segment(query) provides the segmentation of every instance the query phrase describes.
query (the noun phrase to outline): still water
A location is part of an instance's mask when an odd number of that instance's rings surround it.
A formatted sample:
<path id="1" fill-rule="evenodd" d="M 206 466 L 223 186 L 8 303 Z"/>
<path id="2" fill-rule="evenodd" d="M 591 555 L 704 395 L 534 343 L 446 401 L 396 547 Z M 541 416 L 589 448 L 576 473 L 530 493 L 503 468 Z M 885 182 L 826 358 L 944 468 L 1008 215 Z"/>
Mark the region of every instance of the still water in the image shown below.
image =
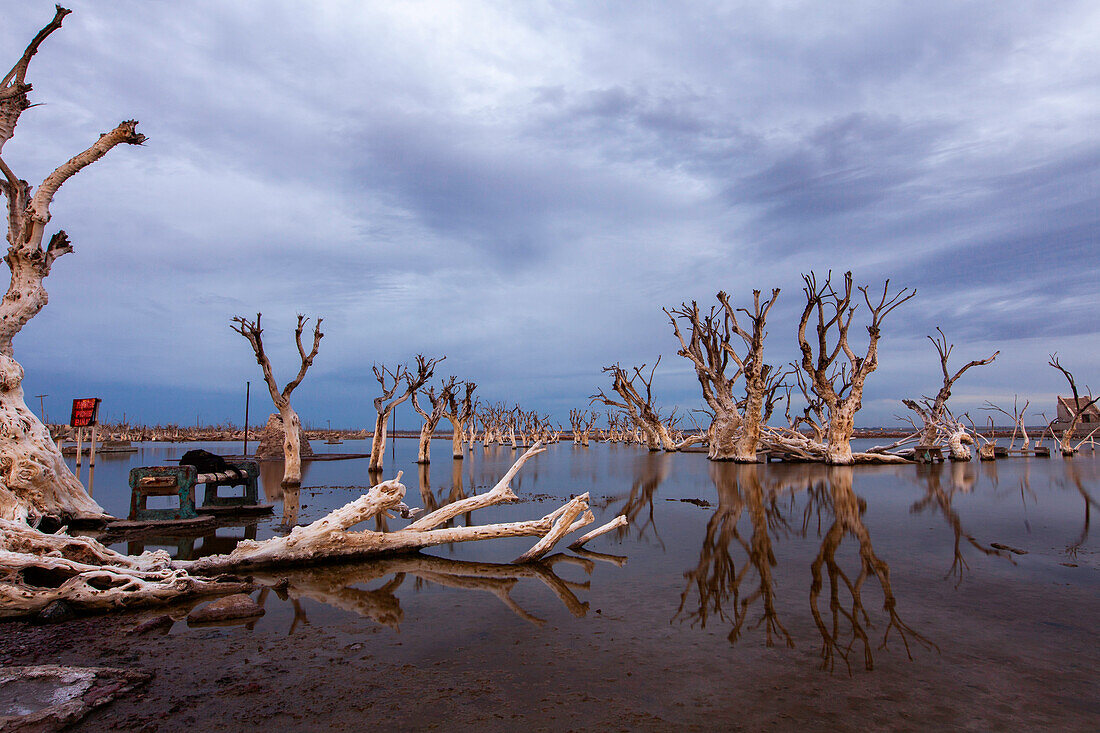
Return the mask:
<path id="1" fill-rule="evenodd" d="M 536 706 L 562 692 L 547 679 L 567 674 L 570 687 L 610 695 L 659 720 L 725 715 L 736 702 L 741 722 L 752 727 L 753 715 L 806 717 L 806 705 L 823 728 L 843 720 L 847 705 L 881 705 L 865 722 L 894 726 L 911 714 L 927 724 L 995 726 L 1017 721 L 1086 728 L 1100 711 L 1095 692 L 1100 614 L 1100 564 L 1089 525 L 1100 491 L 1100 458 L 1087 453 L 1072 459 L 1009 458 L 992 463 L 855 467 L 772 464 L 753 466 L 708 463 L 704 455 L 651 453 L 635 447 L 596 444 L 586 449 L 563 442 L 528 462 L 512 485 L 522 501 L 457 518 L 462 525 L 543 517 L 577 492 L 590 491 L 597 526 L 622 512 L 630 526 L 591 542 L 587 552 L 558 554 L 539 567 L 508 567 L 534 540 L 512 539 L 432 548 L 430 555 L 278 573 L 290 581 L 285 592 L 257 592 L 267 615 L 218 634 L 287 636 L 319 625 L 352 650 L 368 640 L 373 657 L 417 666 L 439 664 L 459 650 L 471 666 L 499 671 L 519 698 L 509 704 Z M 159 546 L 182 558 L 229 551 L 240 537 L 264 538 L 315 519 L 358 496 L 369 484 L 366 459 L 305 463 L 300 496 L 283 497 L 279 464 L 264 465 L 263 494 L 276 508 L 270 519 L 195 536 L 115 544 L 130 553 Z M 449 459 L 450 441 L 435 441 L 430 469 L 415 465 L 416 440 L 400 439 L 387 449 L 386 478 L 402 469 L 408 505 L 431 507 L 490 488 L 515 458 L 510 448 L 477 446 L 464 462 Z M 93 495 L 112 515 L 127 515 L 127 476 L 130 466 L 169 464 L 195 446 L 225 454 L 240 451 L 239 443 L 144 444 L 136 454 L 98 457 Z M 364 440 L 316 446 L 316 452 L 366 453 Z M 767 711 L 755 700 L 759 690 L 768 690 Z M 178 623 L 172 634 L 197 633 Z"/>

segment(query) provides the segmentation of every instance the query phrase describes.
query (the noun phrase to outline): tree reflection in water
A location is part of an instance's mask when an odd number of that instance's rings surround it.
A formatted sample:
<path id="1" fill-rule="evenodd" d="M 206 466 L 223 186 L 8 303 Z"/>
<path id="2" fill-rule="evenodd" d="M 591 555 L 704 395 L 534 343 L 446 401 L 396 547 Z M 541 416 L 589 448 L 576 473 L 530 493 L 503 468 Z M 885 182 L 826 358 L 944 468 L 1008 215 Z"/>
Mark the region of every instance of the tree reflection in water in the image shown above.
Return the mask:
<path id="1" fill-rule="evenodd" d="M 519 617 L 536 625 L 543 625 L 546 621 L 525 610 L 510 597 L 511 590 L 522 579 L 533 578 L 542 582 L 575 617 L 586 616 L 589 604 L 579 600 L 573 590 L 588 590 L 590 582 L 567 581 L 557 575 L 553 567 L 562 562 L 580 565 L 589 575 L 593 569 L 592 559 L 558 554 L 538 562 L 521 565 L 460 561 L 425 555 L 410 555 L 386 558 L 350 565 L 309 568 L 276 574 L 256 573 L 259 582 L 268 584 L 282 598 L 294 602 L 295 624 L 305 617 L 300 605 L 301 599 L 309 599 L 371 619 L 381 624 L 398 630 L 404 614 L 396 593 L 410 575 L 418 581 L 460 589 L 485 591 L 495 596 Z M 385 580 L 376 588 L 361 587 L 379 580 Z"/>
<path id="2" fill-rule="evenodd" d="M 910 513 L 921 513 L 928 509 L 939 511 L 954 533 L 953 558 L 952 563 L 945 577 L 955 576 L 956 580 L 955 587 L 960 585 L 969 566 L 963 554 L 963 541 L 987 556 L 996 556 L 1005 558 L 1014 563 L 1009 554 L 982 543 L 966 530 L 958 513 L 951 505 L 956 492 L 969 493 L 977 480 L 972 465 L 960 463 L 951 464 L 952 479 L 949 488 L 944 488 L 941 481 L 942 464 L 918 464 L 916 475 L 918 480 L 923 479 L 926 495 L 911 506 Z"/>
<path id="3" fill-rule="evenodd" d="M 771 647 L 777 639 L 794 648 L 794 639 L 778 617 L 775 581 L 776 557 L 772 542 L 785 533 L 809 537 L 812 529 L 823 540 L 810 566 L 810 612 L 822 639 L 822 668 L 832 670 L 840 657 L 849 669 L 853 653 L 862 657 L 866 669 L 873 669 L 872 643 L 868 632 L 875 626 L 864 602 L 866 580 L 872 577 L 883 595 L 883 610 L 888 618 L 878 649 L 885 649 L 892 634 L 897 634 L 911 660 L 911 641 L 933 650 L 936 646 L 905 623 L 899 615 L 890 579 L 889 565 L 875 553 L 863 516 L 867 503 L 852 491 L 853 468 L 798 465 L 763 469 L 756 466 L 715 463 L 710 467 L 720 503 L 708 521 L 697 565 L 685 573 L 687 581 L 676 616 L 704 626 L 712 616 L 732 625 L 728 640 L 736 644 L 745 629 L 764 628 L 765 645 Z M 849 536 L 857 539 L 859 564 L 854 576 L 837 558 L 843 542 Z M 794 531 L 788 518 L 798 511 L 798 494 L 805 499 L 800 529 Z M 738 524 L 746 516 L 751 530 L 746 540 Z M 827 608 L 822 608 L 821 595 L 828 578 Z M 761 611 L 755 622 L 747 622 L 757 602 Z M 746 558 L 739 568 L 734 558 L 734 550 Z M 768 487 L 763 486 L 760 472 L 768 470 Z"/>
<path id="4" fill-rule="evenodd" d="M 1081 495 L 1084 501 L 1084 517 L 1082 530 L 1078 539 L 1067 546 L 1065 553 L 1070 557 L 1076 559 L 1080 547 L 1084 544 L 1088 537 L 1090 521 L 1091 506 L 1095 505 L 1100 507 L 1096 500 L 1084 485 L 1079 468 L 1071 458 L 1063 460 L 1067 480 L 1072 484 Z"/>
<path id="5" fill-rule="evenodd" d="M 897 611 L 897 603 L 890 581 L 888 564 L 875 554 L 868 531 L 862 519 L 867 503 L 852 491 L 853 470 L 851 466 L 836 466 L 827 468 L 833 523 L 826 532 L 817 556 L 811 565 L 810 603 L 815 622 L 823 638 L 822 654 L 823 668 L 832 669 L 837 655 L 844 660 L 850 672 L 850 656 L 855 649 L 862 649 L 865 669 L 873 670 L 873 659 L 867 629 L 874 627 L 862 601 L 863 586 L 869 576 L 874 577 L 883 593 L 883 608 L 889 619 L 878 648 L 886 648 L 891 632 L 896 630 L 911 660 L 910 638 L 927 648 L 936 648 L 933 644 L 902 621 Z M 837 551 L 847 535 L 855 537 L 859 545 L 860 571 L 853 581 L 836 560 Z M 823 585 L 822 566 L 827 570 L 830 585 L 829 604 L 831 624 L 826 624 L 817 605 Z M 845 607 L 841 601 L 841 584 L 848 592 L 851 607 Z"/>
<path id="6" fill-rule="evenodd" d="M 638 539 L 645 539 L 647 532 L 652 532 L 653 537 L 663 549 L 664 544 L 657 531 L 654 516 L 654 502 L 657 489 L 667 476 L 669 468 L 669 455 L 662 452 L 650 452 L 641 457 L 632 487 L 622 506 L 614 515 L 625 515 L 628 521 L 627 525 L 616 530 L 616 537 L 621 540 L 627 537 L 632 528 L 636 529 Z M 625 498 L 619 495 L 594 504 L 604 508 Z M 645 519 L 640 522 L 639 517 L 645 511 Z"/>
<path id="7" fill-rule="evenodd" d="M 704 628 L 709 615 L 733 624 L 728 638 L 732 644 L 739 639 L 751 607 L 758 601 L 762 601 L 763 611 L 759 620 L 749 628 L 764 626 L 767 647 L 773 646 L 775 636 L 782 638 L 788 647 L 793 647 L 793 639 L 778 619 L 772 570 L 776 563 L 771 543 L 768 516 L 780 514 L 773 491 L 765 498 L 757 466 L 716 462 L 710 464 L 710 472 L 718 494 L 718 507 L 708 521 L 697 566 L 684 574 L 688 580 L 676 616 L 683 614 L 693 589 L 698 597 L 698 609 L 684 616 Z M 741 537 L 737 524 L 747 508 L 753 532 L 748 540 Z M 744 552 L 748 561 L 738 570 L 730 549 L 735 541 Z M 754 570 L 758 581 L 755 588 L 741 597 L 741 587 L 750 570 Z"/>

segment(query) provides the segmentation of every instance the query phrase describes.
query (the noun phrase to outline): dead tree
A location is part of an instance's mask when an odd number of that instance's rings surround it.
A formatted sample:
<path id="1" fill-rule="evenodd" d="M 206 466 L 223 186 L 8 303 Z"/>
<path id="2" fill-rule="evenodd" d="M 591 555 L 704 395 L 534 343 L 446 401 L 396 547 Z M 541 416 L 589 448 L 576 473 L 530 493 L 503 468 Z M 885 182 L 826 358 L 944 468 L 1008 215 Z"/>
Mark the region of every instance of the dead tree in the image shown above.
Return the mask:
<path id="1" fill-rule="evenodd" d="M 141 145 L 146 137 L 136 131 L 137 121 L 124 121 L 49 174 L 36 189 L 16 175 L 0 156 L 0 185 L 7 204 L 7 253 L 4 260 L 11 272 L 10 285 L 0 304 L 0 432 L 4 437 L 0 444 L 0 517 L 20 521 L 34 521 L 47 516 L 67 521 L 73 519 L 103 519 L 104 513 L 68 469 L 46 427 L 25 404 L 22 388 L 23 369 L 14 358 L 12 339 L 46 304 L 49 298 L 43 284 L 57 258 L 74 251 L 64 230 L 53 234 L 44 249 L 43 242 L 53 197 L 67 180 L 120 144 Z M 42 42 L 61 26 L 63 18 L 71 11 L 58 6 L 52 21 L 39 31 L 10 71 L 0 80 L 0 155 L 6 143 L 12 138 L 21 113 L 31 106 L 28 95 L 32 88 L 26 80 L 29 64 Z"/>
<path id="2" fill-rule="evenodd" d="M 901 400 L 905 406 L 917 413 L 922 422 L 919 438 L 920 445 L 929 446 L 937 444 L 940 434 L 945 435 L 951 450 L 950 456 L 956 460 L 970 460 L 970 450 L 964 445 L 973 442 L 973 438 L 968 434 L 962 420 L 954 420 L 946 406 L 954 384 L 965 372 L 974 367 L 987 365 L 993 362 L 999 354 L 997 350 L 988 358 L 968 362 L 953 374 L 949 371 L 948 360 L 955 345 L 947 343 L 946 337 L 941 329 L 937 326 L 938 337 L 927 336 L 938 352 L 943 380 L 942 385 L 934 398 L 923 397 L 919 403 L 912 399 Z"/>
<path id="3" fill-rule="evenodd" d="M 447 357 L 428 359 L 418 353 L 416 357 L 416 372 L 411 372 L 404 364 L 391 371 L 383 365 L 373 365 L 372 370 L 382 390 L 382 395 L 374 399 L 374 404 L 377 414 L 373 437 L 369 466 L 369 471 L 378 472 L 383 468 L 385 444 L 389 418 L 395 408 L 408 399 L 433 376 L 436 365 Z M 397 390 L 403 383 L 406 388 L 397 396 Z"/>
<path id="4" fill-rule="evenodd" d="M 851 271 L 845 274 L 842 289 L 838 292 L 833 286 L 830 273 L 820 285 L 815 274 L 804 275 L 806 303 L 798 329 L 798 339 L 802 356 L 799 364 L 806 377 L 806 384 L 828 413 L 828 419 L 824 429 L 824 442 L 810 441 L 793 431 L 770 436 L 780 449 L 801 450 L 829 464 L 848 465 L 858 461 L 903 461 L 899 457 L 880 454 L 853 455 L 850 444 L 856 414 L 860 408 L 865 382 L 878 365 L 877 355 L 882 323 L 887 314 L 916 295 L 906 287 L 891 296 L 888 279 L 880 299 L 872 301 L 866 287 L 854 288 Z M 869 310 L 870 322 L 867 326 L 869 337 L 865 355 L 858 356 L 849 342 L 849 331 L 858 305 L 852 305 L 853 289 L 860 291 Z M 816 321 L 816 339 L 811 343 L 806 332 L 813 316 Z"/>
<path id="5" fill-rule="evenodd" d="M 574 445 L 580 445 L 581 441 L 581 437 L 588 412 L 587 410 L 570 409 L 569 417 L 573 442 Z"/>
<path id="6" fill-rule="evenodd" d="M 411 401 L 415 410 L 422 417 L 423 422 L 419 439 L 417 464 L 426 464 L 430 463 L 430 441 L 435 430 L 444 415 L 449 402 L 453 397 L 455 389 L 456 377 L 452 376 L 443 382 L 440 392 L 436 394 L 433 386 L 422 392 L 425 396 L 431 409 L 427 411 L 420 406 L 417 397 L 418 392 L 412 392 Z"/>
<path id="7" fill-rule="evenodd" d="M 646 364 L 634 368 L 632 377 L 618 364 L 606 367 L 601 371 L 612 375 L 612 390 L 619 395 L 622 401 L 617 401 L 607 395 L 602 389 L 591 397 L 591 402 L 597 402 L 624 410 L 642 431 L 647 448 L 652 451 L 662 450 L 675 451 L 678 447 L 670 435 L 657 409 L 653 404 L 652 383 L 655 370 L 661 360 L 659 356 L 646 379 L 643 373 Z M 636 380 L 641 383 L 645 390 L 644 397 L 634 385 Z"/>
<path id="8" fill-rule="evenodd" d="M 763 362 L 766 317 L 781 291 L 774 289 L 770 298 L 761 302 L 761 291 L 754 290 L 754 311 L 733 308 L 726 293 L 718 292 L 717 298 L 721 305 L 721 312 L 713 306 L 707 314 L 701 314 L 697 302 L 683 303 L 679 309 L 665 309 L 681 347 L 678 353 L 693 363 L 706 402 L 712 414 L 712 422 L 707 432 L 709 441 L 708 459 L 747 463 L 756 462 L 764 407 L 769 391 L 773 393 L 779 385 L 773 383 L 771 366 Z M 740 399 L 733 393 L 739 376 L 744 378 L 745 395 Z M 745 313 L 751 332 L 742 327 L 737 318 L 737 312 Z M 731 343 L 735 335 L 745 343 L 740 355 Z M 680 320 L 686 321 L 689 335 L 686 340 L 678 325 Z M 731 357 L 737 368 L 733 375 L 725 374 Z"/>
<path id="9" fill-rule="evenodd" d="M 262 541 L 244 540 L 229 554 L 173 562 L 163 549 L 136 557 L 118 554 L 91 538 L 38 532 L 22 522 L 0 521 L 0 618 L 31 614 L 60 599 L 82 611 L 101 610 L 167 603 L 182 596 L 244 592 L 251 588 L 248 580 L 219 574 L 233 568 L 258 568 L 316 564 L 397 554 L 436 545 L 510 537 L 541 537 L 515 564 L 533 563 L 546 556 L 560 540 L 594 521 L 585 492 L 540 519 L 475 526 L 445 527 L 451 519 L 489 506 L 517 500 L 509 484 L 526 460 L 543 451 L 537 445 L 520 457 L 490 491 L 443 505 L 396 531 L 354 530 L 356 525 L 399 511 L 404 517 L 417 513 L 404 505 L 405 488 L 397 478 L 374 485 L 366 494 L 309 525 L 294 527 L 289 534 Z M 622 524 L 623 519 L 617 518 L 572 543 L 589 540 Z M 34 583 L 49 579 L 45 586 Z"/>
<path id="10" fill-rule="evenodd" d="M 1048 363 L 1062 373 L 1070 384 L 1072 404 L 1065 400 L 1059 398 L 1060 402 L 1065 405 L 1069 414 L 1069 420 L 1058 442 L 1063 455 L 1074 455 L 1078 450 L 1081 444 L 1073 445 L 1073 440 L 1076 429 L 1090 408 L 1094 406 L 1100 397 L 1093 397 L 1090 390 L 1084 399 L 1080 395 L 1073 374 L 1061 366 L 1057 354 L 1052 354 Z M 1097 430 L 1093 430 L 1085 439 L 1087 441 Z"/>
<path id="11" fill-rule="evenodd" d="M 1025 421 L 1026 410 L 1028 409 L 1030 401 L 1026 399 L 1022 407 L 1019 404 L 1018 395 L 1014 395 L 1013 413 L 1010 413 L 1004 409 L 988 401 L 983 409 L 998 412 L 1013 420 L 1013 431 L 1009 448 L 1011 450 L 1015 450 L 1015 442 L 1018 432 L 1022 437 L 1022 449 L 1027 450 L 1030 448 L 1030 438 L 1027 432 Z M 995 435 L 995 431 L 991 427 L 991 435 Z"/>
<path id="12" fill-rule="evenodd" d="M 457 386 L 451 392 L 447 401 L 443 414 L 451 422 L 453 430 L 452 439 L 452 457 L 456 460 L 462 460 L 464 456 L 463 444 L 466 438 L 466 428 L 468 423 L 472 421 L 476 410 L 476 402 L 473 398 L 473 394 L 476 388 L 476 383 L 469 381 L 461 383 L 464 389 L 464 396 L 460 402 L 457 395 Z M 472 438 L 468 441 L 472 444 Z"/>
<path id="13" fill-rule="evenodd" d="M 280 390 L 274 378 L 269 359 L 264 350 L 262 339 L 261 314 L 257 313 L 256 321 L 250 321 L 240 316 L 234 317 L 232 329 L 246 338 L 252 347 L 257 363 L 261 366 L 265 382 L 281 419 L 284 433 L 283 447 L 285 464 L 282 483 L 283 489 L 301 487 L 301 423 L 298 415 L 290 403 L 290 396 L 302 381 L 317 354 L 323 334 L 320 329 L 323 319 L 318 318 L 314 327 L 312 348 L 308 353 L 303 345 L 302 336 L 308 319 L 299 313 L 295 333 L 295 339 L 301 362 L 297 376 Z"/>

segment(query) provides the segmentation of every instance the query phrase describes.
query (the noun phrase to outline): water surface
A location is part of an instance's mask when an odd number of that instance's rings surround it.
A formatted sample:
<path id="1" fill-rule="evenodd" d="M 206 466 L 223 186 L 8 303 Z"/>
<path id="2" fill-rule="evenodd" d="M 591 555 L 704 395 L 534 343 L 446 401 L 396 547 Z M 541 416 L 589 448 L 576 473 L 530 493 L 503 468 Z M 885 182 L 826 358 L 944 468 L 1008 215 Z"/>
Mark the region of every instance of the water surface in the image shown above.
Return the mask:
<path id="1" fill-rule="evenodd" d="M 1099 660 L 1095 629 L 1100 618 L 1097 548 L 1088 527 L 1100 484 L 1100 459 L 1088 453 L 1071 459 L 1012 458 L 990 463 L 833 468 L 803 464 L 711 464 L 704 455 L 651 453 L 629 446 L 558 444 L 531 460 L 512 484 L 522 501 L 457 518 L 459 524 L 531 519 L 547 514 L 577 492 L 590 491 L 597 524 L 626 513 L 630 526 L 592 542 L 589 553 L 559 553 L 543 566 L 519 569 L 506 564 L 534 541 L 515 539 L 432 548 L 429 555 L 277 573 L 290 581 L 286 592 L 257 591 L 268 613 L 251 623 L 201 633 L 275 639 L 323 628 L 341 665 L 360 656 L 422 670 L 445 664 L 457 675 L 485 669 L 507 694 L 495 704 L 514 710 L 553 709 L 564 694 L 590 698 L 567 718 L 573 725 L 594 724 L 601 694 L 640 713 L 636 725 L 736 719 L 748 727 L 793 717 L 818 727 L 848 726 L 856 709 L 863 724 L 900 725 L 1016 726 L 1021 722 L 1087 729 L 1099 711 L 1093 689 Z M 239 537 L 268 537 L 320 517 L 359 495 L 369 483 L 366 459 L 307 463 L 298 500 L 281 495 L 279 464 L 264 464 L 263 493 L 276 507 L 273 517 L 246 527 L 227 527 L 204 536 L 117 545 L 132 552 L 157 545 L 185 558 L 229 550 Z M 431 468 L 415 466 L 415 440 L 396 440 L 384 476 L 403 470 L 409 505 L 430 507 L 490 488 L 515 458 L 511 448 L 478 446 L 464 462 L 449 459 L 449 441 L 436 441 Z M 117 516 L 128 512 L 127 472 L 131 466 L 168 463 L 195 446 L 230 454 L 236 444 L 147 444 L 130 457 L 98 459 L 94 497 Z M 367 452 L 363 440 L 314 449 Z M 172 634 L 199 634 L 178 623 Z"/>

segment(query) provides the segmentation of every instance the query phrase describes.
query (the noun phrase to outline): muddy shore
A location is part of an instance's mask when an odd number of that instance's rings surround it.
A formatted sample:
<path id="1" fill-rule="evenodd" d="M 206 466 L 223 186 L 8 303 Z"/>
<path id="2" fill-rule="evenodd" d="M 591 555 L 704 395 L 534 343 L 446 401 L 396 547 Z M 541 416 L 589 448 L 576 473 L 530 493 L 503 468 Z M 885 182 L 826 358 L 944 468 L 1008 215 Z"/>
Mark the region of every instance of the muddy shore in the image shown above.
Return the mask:
<path id="1" fill-rule="evenodd" d="M 399 729 L 559 730 L 597 728 L 613 730 L 708 730 L 717 727 L 736 730 L 999 729 L 1090 730 L 1100 710 L 1094 695 L 1095 654 L 1045 647 L 1063 631 L 1053 627 L 1048 634 L 1015 634 L 1011 608 L 987 608 L 991 631 L 957 640 L 930 664 L 912 664 L 903 653 L 877 654 L 875 670 L 820 670 L 817 647 L 773 648 L 752 644 L 728 654 L 724 631 L 705 635 L 686 648 L 664 649 L 622 627 L 622 621 L 595 609 L 586 631 L 568 623 L 532 638 L 520 627 L 483 638 L 460 637 L 425 654 L 415 639 L 432 628 L 412 626 L 401 635 L 351 619 L 335 624 L 301 625 L 291 634 L 238 627 L 176 630 L 166 635 L 131 635 L 129 631 L 150 613 L 83 619 L 56 626 L 33 626 L 19 622 L 5 624 L 0 639 L 0 662 L 7 664 L 51 663 L 129 667 L 155 673 L 148 687 L 90 714 L 75 730 L 174 731 L 229 731 L 261 726 L 287 730 L 361 730 L 368 726 L 395 726 Z M 1018 600 L 1025 605 L 1047 602 L 1041 591 Z"/>

